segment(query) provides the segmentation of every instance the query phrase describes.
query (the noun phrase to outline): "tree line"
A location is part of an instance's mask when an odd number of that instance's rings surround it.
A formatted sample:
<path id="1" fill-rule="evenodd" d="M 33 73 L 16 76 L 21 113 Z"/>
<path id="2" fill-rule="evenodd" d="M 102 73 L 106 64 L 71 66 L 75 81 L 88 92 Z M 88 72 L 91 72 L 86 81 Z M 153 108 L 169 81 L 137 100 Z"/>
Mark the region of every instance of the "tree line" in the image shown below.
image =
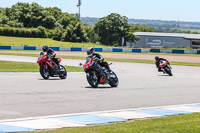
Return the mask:
<path id="1" fill-rule="evenodd" d="M 83 23 L 77 19 L 78 14 L 71 14 L 62 12 L 60 8 L 54 7 L 45 8 L 35 3 L 24 3 L 20 2 L 9 8 L 0 8 L 0 35 L 26 37 L 51 38 L 55 40 L 61 41 L 74 42 L 91 42 L 95 43 L 98 42 L 104 45 L 116 46 L 120 46 L 122 37 L 127 41 L 134 42 L 140 38 L 136 36 L 132 32 L 139 31 L 155 31 L 155 29 L 151 27 L 150 28 L 143 25 L 142 26 L 138 25 L 134 26 L 128 23 L 128 19 L 126 16 L 122 16 L 116 13 L 112 13 L 105 17 L 99 19 L 94 26 Z"/>
<path id="2" fill-rule="evenodd" d="M 136 26 L 139 25 L 141 29 L 142 28 L 144 24 L 145 28 L 147 27 L 148 31 L 150 31 L 151 33 L 152 29 L 156 32 L 173 33 L 181 33 L 196 34 L 200 34 L 200 22 L 193 22 L 175 21 L 167 21 L 157 20 L 139 19 L 128 19 L 128 23 L 134 26 L 134 27 L 138 27 Z M 100 18 L 88 17 L 82 17 L 81 20 L 82 22 L 87 23 L 90 25 L 94 25 L 99 19 Z M 145 29 L 144 31 L 146 31 Z"/>

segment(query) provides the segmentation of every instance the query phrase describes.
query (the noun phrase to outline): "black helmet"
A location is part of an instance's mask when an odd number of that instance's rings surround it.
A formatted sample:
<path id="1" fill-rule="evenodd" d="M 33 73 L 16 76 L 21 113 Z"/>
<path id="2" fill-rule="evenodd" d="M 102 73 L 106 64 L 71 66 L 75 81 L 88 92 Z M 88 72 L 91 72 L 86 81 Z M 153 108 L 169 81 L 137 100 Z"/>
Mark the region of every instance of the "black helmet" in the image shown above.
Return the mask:
<path id="1" fill-rule="evenodd" d="M 43 52 L 47 52 L 49 48 L 48 49 L 48 45 L 44 45 L 42 48 Z"/>
<path id="2" fill-rule="evenodd" d="M 159 58 L 159 56 L 155 56 L 155 60 L 158 60 Z"/>
<path id="3" fill-rule="evenodd" d="M 88 57 L 92 57 L 95 52 L 95 49 L 91 47 L 87 49 L 87 53 Z"/>

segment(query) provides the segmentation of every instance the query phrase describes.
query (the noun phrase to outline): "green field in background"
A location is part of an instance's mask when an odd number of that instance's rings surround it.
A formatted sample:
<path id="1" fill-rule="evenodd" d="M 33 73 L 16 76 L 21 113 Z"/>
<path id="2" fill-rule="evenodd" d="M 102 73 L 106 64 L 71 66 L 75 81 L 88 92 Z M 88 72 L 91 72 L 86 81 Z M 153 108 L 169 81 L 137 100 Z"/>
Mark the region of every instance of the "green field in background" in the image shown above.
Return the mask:
<path id="1" fill-rule="evenodd" d="M 110 58 L 106 58 L 105 61 L 113 62 L 111 61 L 122 62 L 137 63 L 142 63 L 153 64 L 155 63 L 154 59 L 150 60 L 146 60 L 134 59 L 124 59 Z M 176 65 L 191 66 L 198 66 L 199 68 L 200 64 L 200 63 L 196 63 L 184 62 L 170 62 L 171 65 Z M 1 54 L 4 55 L 10 55 L 23 56 L 27 56 L 38 57 L 38 54 L 28 54 L 12 53 L 0 53 L 1 56 Z M 84 60 L 87 58 L 85 57 L 66 56 L 62 56 L 63 59 L 79 59 Z"/>
<path id="2" fill-rule="evenodd" d="M 19 37 L 4 36 L 0 36 L 0 45 L 5 45 L 18 46 L 22 46 L 26 45 L 31 46 L 43 46 L 45 44 L 49 45 L 47 46 L 62 47 L 88 47 L 105 48 L 111 48 L 115 46 L 96 45 L 98 44 L 92 43 L 80 43 L 66 42 L 58 41 L 47 38 L 35 38 Z M 190 50 L 193 49 L 189 47 L 185 48 L 180 48 L 174 47 L 172 48 L 157 48 L 160 49 L 181 49 Z M 122 47 L 125 48 L 127 47 Z M 120 48 L 122 48 L 121 46 Z"/>
<path id="3" fill-rule="evenodd" d="M 36 63 L 32 63 L 18 62 L 4 61 L 0 61 L 0 72 L 39 72 L 39 65 Z M 83 72 L 83 68 L 80 67 L 66 66 L 65 67 L 68 72 Z"/>
<path id="4" fill-rule="evenodd" d="M 17 37 L 1 36 L 0 37 L 0 45 L 4 45 L 21 46 L 25 45 L 32 46 L 43 46 L 45 44 L 49 45 L 47 46 L 63 47 L 106 47 L 108 46 L 102 45 L 97 45 L 93 43 L 78 43 L 66 42 L 58 41 L 47 38 L 33 38 Z"/>

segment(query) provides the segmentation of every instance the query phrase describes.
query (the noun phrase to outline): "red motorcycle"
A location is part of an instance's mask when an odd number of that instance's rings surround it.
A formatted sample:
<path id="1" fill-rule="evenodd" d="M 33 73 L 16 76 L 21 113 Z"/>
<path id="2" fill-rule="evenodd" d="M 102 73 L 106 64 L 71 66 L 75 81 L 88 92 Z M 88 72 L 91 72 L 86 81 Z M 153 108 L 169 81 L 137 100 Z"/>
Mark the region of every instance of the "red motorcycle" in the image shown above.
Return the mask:
<path id="1" fill-rule="evenodd" d="M 40 68 L 40 72 L 41 76 L 45 79 L 49 79 L 49 77 L 60 77 L 60 79 L 65 79 L 67 76 L 67 72 L 64 66 L 60 65 L 60 69 L 59 69 L 57 64 L 53 61 L 51 57 L 47 57 L 47 55 L 42 52 L 41 52 L 39 57 L 38 58 L 37 63 L 39 64 Z M 58 57 L 59 61 L 60 64 L 61 61 L 61 57 Z"/>
<path id="2" fill-rule="evenodd" d="M 172 69 L 168 62 L 164 60 L 161 60 L 159 63 L 160 68 L 166 73 L 170 76 L 173 76 L 171 69 Z"/>
<path id="3" fill-rule="evenodd" d="M 92 58 L 87 58 L 85 64 L 80 63 L 80 66 L 84 65 L 83 66 L 83 68 L 86 73 L 87 80 L 90 85 L 94 88 L 97 88 L 99 84 L 108 84 L 112 87 L 117 87 L 119 82 L 118 83 L 118 78 L 116 74 L 113 71 L 109 72 L 108 71 L 105 67 L 100 66 L 98 62 L 99 60 L 98 58 L 94 57 Z M 110 63 L 109 65 L 111 65 Z"/>

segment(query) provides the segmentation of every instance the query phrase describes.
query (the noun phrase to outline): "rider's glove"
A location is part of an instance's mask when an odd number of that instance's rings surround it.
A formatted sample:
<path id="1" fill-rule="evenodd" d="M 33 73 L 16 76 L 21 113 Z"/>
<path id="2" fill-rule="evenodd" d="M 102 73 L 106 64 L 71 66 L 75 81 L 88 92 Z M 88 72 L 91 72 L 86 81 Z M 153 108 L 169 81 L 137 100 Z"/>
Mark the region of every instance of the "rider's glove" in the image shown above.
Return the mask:
<path id="1" fill-rule="evenodd" d="M 99 60 L 99 63 L 102 63 L 103 61 L 104 60 Z"/>
<path id="2" fill-rule="evenodd" d="M 100 60 L 96 58 L 95 57 L 93 61 L 98 62 Z"/>
<path id="3" fill-rule="evenodd" d="M 56 54 L 54 53 L 52 54 L 51 55 L 52 58 L 56 56 Z"/>

